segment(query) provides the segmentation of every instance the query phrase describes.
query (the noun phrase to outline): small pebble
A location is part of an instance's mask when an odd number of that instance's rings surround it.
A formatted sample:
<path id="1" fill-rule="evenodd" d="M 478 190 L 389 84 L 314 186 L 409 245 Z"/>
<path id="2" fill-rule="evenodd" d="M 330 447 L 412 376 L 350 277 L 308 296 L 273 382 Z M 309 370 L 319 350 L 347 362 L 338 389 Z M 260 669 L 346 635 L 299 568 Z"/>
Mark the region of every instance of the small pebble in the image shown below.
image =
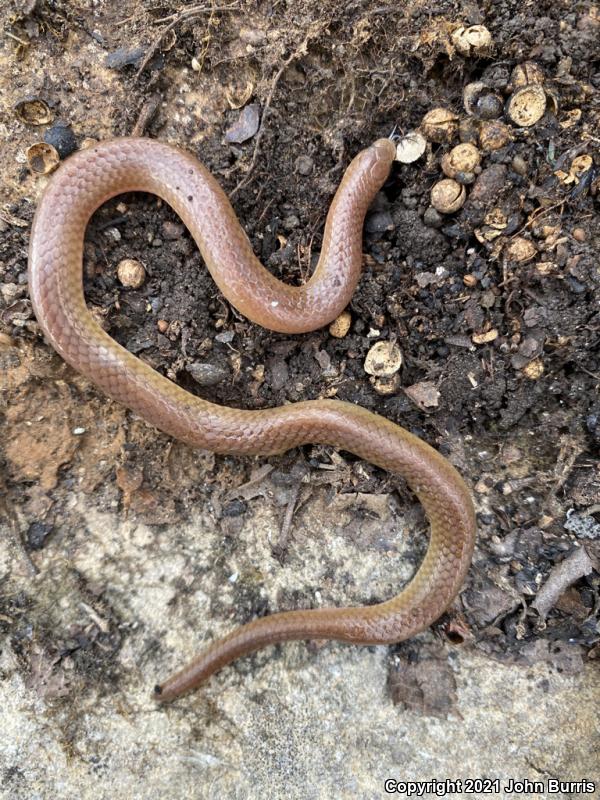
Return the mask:
<path id="1" fill-rule="evenodd" d="M 365 230 L 370 233 L 381 233 L 386 231 L 393 230 L 394 226 L 392 215 L 387 211 L 379 211 L 371 214 L 367 217 L 365 224 Z"/>
<path id="2" fill-rule="evenodd" d="M 470 194 L 470 201 L 485 204 L 491 203 L 504 187 L 507 176 L 507 167 L 503 164 L 494 164 L 482 171 L 475 182 Z"/>
<path id="3" fill-rule="evenodd" d="M 586 238 L 586 233 L 584 229 L 580 228 L 576 228 L 572 231 L 572 235 L 575 240 L 579 242 L 585 242 L 587 237 Z"/>
<path id="4" fill-rule="evenodd" d="M 310 156 L 304 155 L 300 155 L 296 160 L 295 165 L 296 171 L 300 174 L 305 176 L 310 175 L 313 170 L 314 166 L 313 160 Z"/>
<path id="5" fill-rule="evenodd" d="M 54 147 L 57 151 L 62 160 L 70 155 L 77 147 L 77 142 L 74 134 L 70 126 L 64 122 L 57 122 L 45 131 L 44 136 L 44 142 Z"/>
<path id="6" fill-rule="evenodd" d="M 439 212 L 431 206 L 426 209 L 423 218 L 424 224 L 430 227 L 435 228 L 439 228 L 443 223 L 443 218 Z"/>
<path id="7" fill-rule="evenodd" d="M 528 172 L 528 167 L 527 163 L 523 157 L 519 155 L 515 155 L 513 159 L 511 164 L 513 171 L 522 176 L 526 176 Z"/>
<path id="8" fill-rule="evenodd" d="M 117 278 L 124 287 L 136 289 L 141 287 L 145 283 L 146 273 L 144 266 L 138 261 L 134 259 L 124 259 L 117 265 Z"/>
<path id="9" fill-rule="evenodd" d="M 240 144 L 250 139 L 257 133 L 260 123 L 260 106 L 255 102 L 244 107 L 241 111 L 237 120 L 225 133 L 225 138 L 227 142 Z"/>
<path id="10" fill-rule="evenodd" d="M 194 379 L 198 385 L 205 387 L 217 385 L 230 377 L 230 373 L 226 366 L 216 364 L 199 362 L 195 362 L 187 366 L 187 371 Z"/>
<path id="11" fill-rule="evenodd" d="M 184 234 L 185 228 L 182 224 L 177 223 L 170 221 L 166 221 L 162 223 L 161 230 L 162 236 L 167 240 L 171 241 L 179 239 Z"/>
<path id="12" fill-rule="evenodd" d="M 329 325 L 329 331 L 330 335 L 336 338 L 342 338 L 346 336 L 350 328 L 352 319 L 350 312 L 345 310 Z"/>
<path id="13" fill-rule="evenodd" d="M 496 298 L 492 290 L 486 290 L 482 295 L 480 299 L 480 305 L 485 308 L 491 308 L 495 305 Z"/>
<path id="14" fill-rule="evenodd" d="M 408 387 L 404 390 L 406 395 L 420 408 L 424 410 L 438 407 L 441 394 L 440 393 L 433 382 L 427 381 L 423 381 Z"/>
<path id="15" fill-rule="evenodd" d="M 53 531 L 53 526 L 50 524 L 38 521 L 34 521 L 29 527 L 27 534 L 27 543 L 32 550 L 39 550 L 43 548 L 47 537 Z"/>
<path id="16" fill-rule="evenodd" d="M 283 228 L 287 231 L 291 231 L 300 226 L 300 220 L 298 216 L 293 214 L 286 217 L 283 221 Z"/>
<path id="17" fill-rule="evenodd" d="M 247 504 L 243 500 L 239 499 L 234 499 L 223 506 L 222 511 L 222 517 L 235 517 L 243 515 L 247 510 Z"/>

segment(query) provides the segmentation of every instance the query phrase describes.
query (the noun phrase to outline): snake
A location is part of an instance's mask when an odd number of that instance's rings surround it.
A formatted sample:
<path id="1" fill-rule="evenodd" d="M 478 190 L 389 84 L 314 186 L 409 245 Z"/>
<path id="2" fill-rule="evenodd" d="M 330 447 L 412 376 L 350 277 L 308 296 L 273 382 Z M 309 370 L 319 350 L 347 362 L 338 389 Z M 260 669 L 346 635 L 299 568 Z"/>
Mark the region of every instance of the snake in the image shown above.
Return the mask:
<path id="1" fill-rule="evenodd" d="M 153 697 L 164 703 L 196 688 L 224 666 L 267 645 L 293 640 L 330 640 L 369 645 L 398 643 L 424 630 L 448 610 L 462 586 L 471 562 L 476 533 L 475 513 L 469 488 L 455 467 L 427 443 L 395 423 L 356 404 L 335 399 L 313 399 L 267 409 L 248 410 L 216 405 L 182 388 L 121 346 L 102 327 L 86 306 L 83 285 L 83 250 L 85 229 L 94 211 L 111 197 L 130 191 L 156 194 L 175 210 L 193 237 L 211 275 L 225 298 L 247 319 L 273 331 L 294 335 L 315 330 L 333 322 L 350 303 L 362 270 L 362 229 L 368 208 L 389 175 L 396 151 L 391 139 L 378 139 L 350 161 L 329 207 L 317 266 L 308 281 L 299 287 L 283 283 L 260 263 L 223 189 L 209 171 L 192 154 L 172 145 L 148 138 L 123 137 L 99 142 L 68 157 L 50 178 L 36 208 L 30 238 L 28 279 L 33 311 L 48 342 L 66 362 L 114 400 L 126 406 L 150 424 L 183 443 L 223 454 L 269 456 L 308 444 L 326 445 L 348 452 L 404 479 L 421 503 L 430 524 L 429 542 L 423 561 L 409 583 L 394 598 L 373 605 L 292 610 L 255 618 L 209 645 L 185 667 L 154 688 Z"/>

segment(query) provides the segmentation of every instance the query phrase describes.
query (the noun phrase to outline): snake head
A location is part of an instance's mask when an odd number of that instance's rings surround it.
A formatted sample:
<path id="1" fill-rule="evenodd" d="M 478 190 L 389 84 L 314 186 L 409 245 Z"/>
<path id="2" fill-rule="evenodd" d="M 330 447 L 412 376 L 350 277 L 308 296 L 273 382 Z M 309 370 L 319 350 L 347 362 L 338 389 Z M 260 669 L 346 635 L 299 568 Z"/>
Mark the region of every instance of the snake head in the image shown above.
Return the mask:
<path id="1" fill-rule="evenodd" d="M 365 152 L 365 156 L 370 162 L 367 168 L 371 179 L 381 185 L 387 178 L 392 164 L 395 158 L 396 148 L 393 142 L 387 138 L 382 138 L 374 142 Z"/>

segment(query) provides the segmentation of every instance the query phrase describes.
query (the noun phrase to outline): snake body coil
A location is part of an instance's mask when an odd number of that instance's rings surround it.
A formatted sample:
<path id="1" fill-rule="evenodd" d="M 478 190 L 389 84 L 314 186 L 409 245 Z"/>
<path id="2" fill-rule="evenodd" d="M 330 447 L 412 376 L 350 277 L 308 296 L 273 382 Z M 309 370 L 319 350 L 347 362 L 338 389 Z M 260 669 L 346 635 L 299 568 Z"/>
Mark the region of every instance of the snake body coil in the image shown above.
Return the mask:
<path id="1" fill-rule="evenodd" d="M 431 526 L 430 545 L 417 574 L 401 593 L 389 601 L 369 607 L 303 610 L 281 613 L 254 620 L 213 643 L 189 665 L 156 689 L 157 698 L 164 702 L 192 689 L 230 661 L 264 646 L 285 640 L 330 639 L 367 644 L 398 642 L 427 627 L 444 612 L 459 591 L 470 563 L 475 537 L 474 511 L 468 488 L 454 468 L 431 447 L 396 424 L 353 404 L 329 400 L 308 401 L 267 410 L 247 411 L 214 405 L 177 386 L 119 345 L 103 331 L 85 306 L 82 279 L 83 238 L 90 215 L 105 201 L 122 192 L 143 191 L 158 195 L 174 208 L 192 234 L 217 285 L 230 302 L 252 321 L 279 332 L 296 333 L 314 330 L 330 322 L 346 307 L 359 279 L 362 257 L 362 228 L 367 208 L 387 177 L 394 157 L 394 144 L 383 138 L 359 154 L 348 167 L 328 213 L 321 256 L 312 278 L 302 287 L 291 287 L 277 280 L 260 264 L 224 193 L 209 172 L 189 154 L 153 140 L 128 138 L 98 144 L 69 158 L 49 183 L 38 206 L 31 235 L 29 269 L 30 292 L 36 316 L 51 345 L 71 365 L 108 394 L 163 431 L 184 442 L 221 453 L 270 455 L 311 442 L 338 447 L 404 477 L 423 505 Z"/>

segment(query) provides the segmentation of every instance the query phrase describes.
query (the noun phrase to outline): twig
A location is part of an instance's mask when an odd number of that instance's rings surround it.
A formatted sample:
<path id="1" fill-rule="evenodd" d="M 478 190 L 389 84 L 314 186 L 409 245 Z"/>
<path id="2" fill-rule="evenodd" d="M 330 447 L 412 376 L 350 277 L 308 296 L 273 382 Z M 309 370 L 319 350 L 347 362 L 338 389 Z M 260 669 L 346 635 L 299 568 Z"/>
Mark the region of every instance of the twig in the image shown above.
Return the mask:
<path id="1" fill-rule="evenodd" d="M 155 53 L 164 37 L 168 33 L 181 22 L 185 22 L 200 16 L 205 13 L 219 13 L 239 10 L 238 5 L 232 5 L 228 6 L 196 6 L 183 10 L 160 21 L 172 20 L 159 34 L 154 40 L 150 46 L 135 76 L 137 80 Z"/>
<path id="2" fill-rule="evenodd" d="M 26 47 L 28 47 L 30 43 L 7 31 L 4 31 L 4 35 L 5 35 L 21 44 L 22 45 Z"/>
<path id="3" fill-rule="evenodd" d="M 147 127 L 156 113 L 160 105 L 161 99 L 160 94 L 156 93 L 148 98 L 144 103 L 140 111 L 136 122 L 132 130 L 131 136 L 143 136 Z"/>
<path id="4" fill-rule="evenodd" d="M 278 542 L 272 549 L 273 554 L 283 566 L 287 551 L 293 517 L 295 511 L 300 489 L 300 484 L 296 484 L 291 490 L 282 525 Z"/>

